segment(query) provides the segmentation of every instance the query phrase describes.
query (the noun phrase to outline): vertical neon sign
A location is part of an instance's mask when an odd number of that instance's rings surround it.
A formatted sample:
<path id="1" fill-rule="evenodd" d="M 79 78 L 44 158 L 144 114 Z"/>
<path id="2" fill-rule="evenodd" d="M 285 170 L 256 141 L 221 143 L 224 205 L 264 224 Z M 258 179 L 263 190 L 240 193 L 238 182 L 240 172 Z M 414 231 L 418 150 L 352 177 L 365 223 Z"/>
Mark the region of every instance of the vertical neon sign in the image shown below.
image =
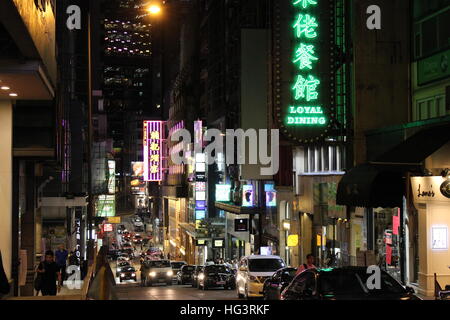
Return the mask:
<path id="1" fill-rule="evenodd" d="M 295 9 L 295 19 L 292 28 L 296 42 L 294 46 L 292 62 L 296 71 L 294 79 L 291 88 L 293 96 L 294 105 L 289 106 L 288 114 L 285 120 L 286 125 L 319 126 L 323 126 L 328 123 L 321 105 L 318 103 L 320 99 L 320 86 L 321 82 L 317 74 L 316 66 L 319 61 L 319 56 L 316 48 L 319 44 L 319 23 L 316 16 L 311 13 L 317 8 L 318 0 L 292 0 L 292 4 Z"/>
<path id="2" fill-rule="evenodd" d="M 144 181 L 162 181 L 162 133 L 162 121 L 144 121 L 143 130 L 144 162 Z"/>

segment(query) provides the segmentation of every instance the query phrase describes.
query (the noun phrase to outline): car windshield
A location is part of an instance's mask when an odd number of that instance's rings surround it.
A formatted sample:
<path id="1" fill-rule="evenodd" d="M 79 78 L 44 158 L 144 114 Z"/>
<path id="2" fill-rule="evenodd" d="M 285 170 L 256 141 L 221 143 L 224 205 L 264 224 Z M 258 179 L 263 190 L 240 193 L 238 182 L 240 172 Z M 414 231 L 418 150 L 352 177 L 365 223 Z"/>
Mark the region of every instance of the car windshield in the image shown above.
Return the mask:
<path id="1" fill-rule="evenodd" d="M 183 272 L 191 272 L 195 270 L 195 267 L 193 266 L 184 266 L 182 269 Z"/>
<path id="2" fill-rule="evenodd" d="M 124 272 L 135 272 L 135 271 L 134 267 L 127 266 L 127 267 L 122 268 L 121 271 Z"/>
<path id="3" fill-rule="evenodd" d="M 172 268 L 177 269 L 179 269 L 184 265 L 186 264 L 182 262 L 173 262 L 171 263 L 172 267 Z"/>
<path id="4" fill-rule="evenodd" d="M 284 263 L 281 259 L 269 258 L 263 258 L 259 259 L 249 259 L 249 271 L 254 272 L 274 272 L 281 268 L 285 267 Z"/>
<path id="5" fill-rule="evenodd" d="M 169 261 L 160 260 L 156 261 L 148 261 L 149 267 L 154 268 L 166 268 L 171 267 L 170 263 Z"/>
<path id="6" fill-rule="evenodd" d="M 213 265 L 205 268 L 205 272 L 208 273 L 227 273 L 227 268 L 225 266 L 217 265 Z"/>
<path id="7" fill-rule="evenodd" d="M 371 274 L 367 274 L 364 270 L 336 270 L 329 272 L 322 272 L 320 276 L 320 286 L 321 290 L 324 294 L 331 293 L 339 293 L 344 294 L 348 293 L 357 294 L 398 294 L 405 293 L 405 289 L 393 278 L 384 271 L 381 271 L 380 288 L 378 289 L 369 289 L 366 282 Z"/>

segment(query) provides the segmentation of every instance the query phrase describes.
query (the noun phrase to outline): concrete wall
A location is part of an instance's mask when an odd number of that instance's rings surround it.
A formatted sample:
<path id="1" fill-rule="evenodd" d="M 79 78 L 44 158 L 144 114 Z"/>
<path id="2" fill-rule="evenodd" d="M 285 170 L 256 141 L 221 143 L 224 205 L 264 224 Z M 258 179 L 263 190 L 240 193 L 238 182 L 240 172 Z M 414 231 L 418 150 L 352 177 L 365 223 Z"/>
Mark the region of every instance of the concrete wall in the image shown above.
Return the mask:
<path id="1" fill-rule="evenodd" d="M 46 2 L 45 11 L 42 11 L 37 8 L 35 4 L 35 0 L 13 0 L 14 3 L 23 21 L 26 26 L 43 62 L 47 69 L 48 75 L 53 83 L 53 85 L 56 85 L 56 46 L 55 41 L 56 37 L 55 30 L 55 15 L 48 0 Z"/>
<path id="2" fill-rule="evenodd" d="M 11 277 L 11 265 L 12 249 L 11 245 L 12 235 L 12 105 L 10 101 L 0 101 L 0 185 L 0 248 L 2 255 L 3 265 L 6 275 L 10 279 Z"/>
<path id="3" fill-rule="evenodd" d="M 409 25 L 409 2 L 401 0 L 358 0 L 353 2 L 354 6 L 353 43 L 354 49 L 353 72 L 354 76 L 353 83 L 354 101 L 353 106 L 355 138 L 354 150 L 355 164 L 363 163 L 366 159 L 366 152 L 364 132 L 373 129 L 408 122 L 410 106 L 409 96 L 410 92 L 409 77 L 410 50 L 408 45 L 410 36 Z M 366 11 L 369 5 L 378 5 L 381 10 L 382 30 L 369 30 L 366 26 L 367 16 Z M 402 11 L 406 14 L 397 14 Z"/>

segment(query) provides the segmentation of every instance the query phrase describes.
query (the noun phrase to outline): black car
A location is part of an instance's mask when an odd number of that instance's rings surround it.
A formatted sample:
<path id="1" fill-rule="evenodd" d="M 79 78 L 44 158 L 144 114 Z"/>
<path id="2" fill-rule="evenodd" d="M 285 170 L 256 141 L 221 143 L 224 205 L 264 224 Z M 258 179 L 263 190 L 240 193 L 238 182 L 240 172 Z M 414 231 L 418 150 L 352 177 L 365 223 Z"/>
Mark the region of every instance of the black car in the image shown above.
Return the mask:
<path id="1" fill-rule="evenodd" d="M 263 292 L 264 300 L 280 300 L 280 296 L 282 291 L 287 287 L 294 278 L 296 274 L 297 268 L 287 267 L 279 270 L 272 276 L 265 280 L 263 288 Z"/>
<path id="2" fill-rule="evenodd" d="M 304 271 L 297 276 L 281 294 L 281 300 L 421 300 L 415 296 L 412 288 L 405 288 L 384 270 L 380 270 L 379 287 L 373 278 L 377 273 L 369 272 L 367 267 L 342 267 L 344 268 L 310 269 Z"/>
<path id="3" fill-rule="evenodd" d="M 180 268 L 182 269 L 177 273 L 177 282 L 179 285 L 190 284 L 192 283 L 192 275 L 194 272 L 196 268 L 196 266 L 194 265 L 184 265 Z"/>
<path id="4" fill-rule="evenodd" d="M 132 280 L 137 281 L 136 272 L 135 268 L 131 266 L 122 267 L 119 273 L 120 282 L 124 281 L 125 280 Z"/>
<path id="5" fill-rule="evenodd" d="M 198 275 L 198 288 L 201 289 L 206 290 L 213 287 L 222 287 L 225 289 L 235 289 L 235 276 L 233 271 L 228 267 L 224 265 L 209 265 L 204 267 L 202 271 Z"/>
<path id="6" fill-rule="evenodd" d="M 198 287 L 198 277 L 199 273 L 201 273 L 204 267 L 205 266 L 201 266 L 197 265 L 195 268 L 195 269 L 191 276 L 192 277 L 191 284 L 194 288 Z"/>
<path id="7" fill-rule="evenodd" d="M 122 268 L 131 267 L 131 264 L 127 261 L 125 261 L 121 260 L 123 261 L 118 261 L 116 265 L 116 276 L 119 277 L 120 275 L 121 270 L 122 272 Z"/>

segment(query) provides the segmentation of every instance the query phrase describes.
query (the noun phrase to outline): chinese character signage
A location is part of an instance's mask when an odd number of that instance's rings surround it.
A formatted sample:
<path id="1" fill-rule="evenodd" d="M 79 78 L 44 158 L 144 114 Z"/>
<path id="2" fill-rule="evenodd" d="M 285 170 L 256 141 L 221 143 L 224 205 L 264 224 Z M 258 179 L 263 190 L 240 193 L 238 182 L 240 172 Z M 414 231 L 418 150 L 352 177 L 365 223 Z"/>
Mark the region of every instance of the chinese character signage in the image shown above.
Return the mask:
<path id="1" fill-rule="evenodd" d="M 287 0 L 276 4 L 276 10 L 283 14 L 277 15 L 281 28 L 275 28 L 275 42 L 282 44 L 275 49 L 275 56 L 281 56 L 281 64 L 275 64 L 275 72 L 282 76 L 275 85 L 276 91 L 281 93 L 281 98 L 276 107 L 278 120 L 281 131 L 288 137 L 301 143 L 313 143 L 325 138 L 334 118 L 334 71 L 335 67 L 334 56 L 334 0 Z"/>
<path id="2" fill-rule="evenodd" d="M 144 159 L 144 181 L 162 181 L 162 144 L 163 126 L 162 121 L 144 121 L 143 130 Z"/>

